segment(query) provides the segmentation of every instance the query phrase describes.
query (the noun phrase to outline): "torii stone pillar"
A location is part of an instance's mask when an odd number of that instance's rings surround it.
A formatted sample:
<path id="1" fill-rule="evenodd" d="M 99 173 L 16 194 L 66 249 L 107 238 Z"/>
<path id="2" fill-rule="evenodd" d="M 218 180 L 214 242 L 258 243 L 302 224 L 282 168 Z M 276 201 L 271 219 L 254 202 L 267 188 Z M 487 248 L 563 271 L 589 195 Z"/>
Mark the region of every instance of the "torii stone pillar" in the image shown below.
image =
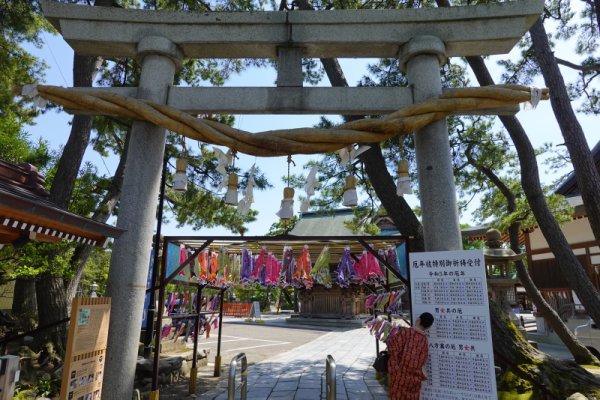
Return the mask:
<path id="1" fill-rule="evenodd" d="M 422 215 L 422 223 L 424 231 L 425 251 L 462 250 L 462 244 L 453 172 L 446 119 L 433 123 L 415 133 L 415 146 Z M 402 47 L 400 58 L 401 68 L 406 72 L 408 81 L 413 91 L 413 99 L 415 103 L 442 94 L 440 66 L 446 59 L 445 44 L 436 36 L 419 36 L 412 39 Z"/>
<path id="2" fill-rule="evenodd" d="M 114 243 L 108 280 L 109 296 L 112 300 L 106 364 L 104 372 L 102 399 L 115 400 L 130 399 L 133 390 L 142 314 L 146 285 L 152 238 L 155 223 L 157 203 L 166 137 L 165 129 L 146 122 L 134 121 L 127 153 L 127 159 L 117 226 L 125 231 L 119 240 Z M 177 46 L 169 40 L 162 37 L 148 36 L 139 41 L 136 52 L 141 59 L 141 74 L 137 97 L 165 104 L 176 70 L 181 67 L 183 55 Z"/>

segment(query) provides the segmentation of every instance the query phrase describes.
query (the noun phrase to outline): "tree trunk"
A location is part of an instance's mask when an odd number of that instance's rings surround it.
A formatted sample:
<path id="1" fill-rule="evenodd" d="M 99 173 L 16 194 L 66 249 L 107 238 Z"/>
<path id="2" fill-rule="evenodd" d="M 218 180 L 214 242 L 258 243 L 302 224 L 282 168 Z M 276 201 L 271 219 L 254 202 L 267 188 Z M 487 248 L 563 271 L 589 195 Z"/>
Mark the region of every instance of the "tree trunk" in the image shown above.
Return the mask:
<path id="1" fill-rule="evenodd" d="M 600 323 L 600 297 L 583 267 L 574 254 L 560 227 L 549 208 L 540 185 L 538 172 L 534 149 L 521 125 L 515 117 L 500 116 L 500 118 L 512 139 L 518 153 L 522 170 L 521 179 L 523 189 L 536 220 L 555 258 L 558 267 L 583 304 L 586 310 L 596 323 Z"/>
<path id="2" fill-rule="evenodd" d="M 550 102 L 556 119 L 560 128 L 573 165 L 579 191 L 583 201 L 589 222 L 596 240 L 600 244 L 600 192 L 600 173 L 596 166 L 582 128 L 573 110 L 565 83 L 549 43 L 541 17 L 529 30 L 535 55 L 546 85 L 550 91 Z"/>
<path id="3" fill-rule="evenodd" d="M 512 116 L 498 116 L 511 137 L 519 157 L 521 169 L 521 183 L 531 209 L 563 275 L 574 290 L 589 314 L 598 325 L 600 322 L 600 297 L 581 264 L 575 255 L 550 210 L 541 187 L 535 153 L 524 129 L 516 117 Z M 493 85 L 494 82 L 481 57 L 467 57 L 468 62 L 481 86 Z"/>
<path id="4" fill-rule="evenodd" d="M 524 263 L 520 260 L 515 263 L 518 276 L 529 297 L 535 305 L 537 309 L 537 313 L 542 315 L 563 343 L 571 353 L 578 364 L 593 365 L 600 365 L 600 361 L 577 339 L 562 320 L 558 314 L 545 300 L 531 278 Z"/>
<path id="5" fill-rule="evenodd" d="M 68 317 L 64 286 L 62 276 L 58 275 L 52 275 L 48 272 L 37 276 L 36 287 L 36 291 L 39 320 L 39 325 L 42 326 L 54 323 Z M 66 323 L 60 323 L 41 332 L 39 340 L 43 341 L 50 340 L 54 343 L 56 352 L 62 356 L 65 354 L 68 328 Z"/>
<path id="6" fill-rule="evenodd" d="M 124 174 L 127 156 L 127 148 L 130 136 L 130 129 L 127 132 L 123 150 L 116 170 L 108 190 L 92 217 L 93 220 L 104 223 L 108 220 L 116 206 L 120 197 Z M 79 245 L 76 249 L 70 261 L 73 268 L 76 272 L 72 278 L 68 283 L 66 287 L 66 294 L 67 304 L 70 313 L 70 305 L 73 298 L 75 297 L 79 283 L 83 275 L 85 266 L 94 246 L 84 245 Z"/>
<path id="7" fill-rule="evenodd" d="M 11 310 L 14 317 L 18 318 L 19 322 L 19 327 L 25 331 L 28 331 L 35 328 L 36 312 L 37 311 L 36 304 L 35 282 L 33 279 L 25 278 L 20 278 L 15 280 L 12 310 Z"/>
<path id="8" fill-rule="evenodd" d="M 77 115 L 73 117 L 71 132 L 57 166 L 57 170 L 50 191 L 50 200 L 60 207 L 68 209 L 75 183 L 85 151 L 89 143 L 91 132 L 92 116 Z M 64 284 L 62 276 L 55 276 L 49 273 L 43 273 L 36 282 L 36 289 L 39 321 L 40 325 L 64 318 L 68 315 L 68 307 Z M 102 61 L 100 57 L 79 56 L 76 52 L 74 56 L 73 73 L 73 82 L 75 87 L 91 87 L 94 81 Z M 62 355 L 66 342 L 66 328 L 64 323 L 54 328 L 48 330 L 48 334 L 57 345 L 60 354 Z M 97 0 L 94 5 L 101 6 L 112 6 L 112 0 Z"/>
<path id="9" fill-rule="evenodd" d="M 600 30 L 600 0 L 594 0 L 593 3 L 593 11 L 596 17 L 597 29 Z"/>
<path id="10" fill-rule="evenodd" d="M 535 285 L 522 261 L 518 259 L 515 263 L 517 271 L 517 275 L 524 287 L 528 295 L 532 299 L 538 310 L 544 317 L 573 355 L 576 362 L 580 364 L 591 364 L 600 365 L 600 361 L 596 357 L 592 355 L 588 349 L 579 342 L 564 323 L 556 312 L 545 300 Z M 470 149 L 465 151 L 465 155 L 469 163 L 490 180 L 498 189 L 506 199 L 507 205 L 507 213 L 511 214 L 517 211 L 516 195 L 510 189 L 492 170 L 477 162 L 472 155 Z M 520 222 L 513 222 L 509 228 L 509 232 L 511 249 L 516 253 L 520 253 L 520 245 L 519 240 Z"/>
<path id="11" fill-rule="evenodd" d="M 556 311 L 547 303 L 538 289 L 535 285 L 523 261 L 519 260 L 515 264 L 518 277 L 526 291 L 527 294 L 537 308 L 537 313 L 542 315 L 573 356 L 575 361 L 580 364 L 600 365 L 600 361 L 577 339 L 562 320 Z M 517 223 L 509 228 L 511 244 L 511 248 L 518 253 L 520 249 L 518 236 L 520 228 Z"/>
<path id="12" fill-rule="evenodd" d="M 517 388 L 526 388 L 533 384 L 534 395 L 530 398 L 543 398 L 564 399 L 577 392 L 581 393 L 591 398 L 597 398 L 600 393 L 600 381 L 573 361 L 560 361 L 540 352 L 529 344 L 519 332 L 515 326 L 495 303 L 490 302 L 490 309 L 495 357 L 495 364 L 502 367 L 502 373 L 498 380 L 498 390 L 512 392 Z"/>
<path id="13" fill-rule="evenodd" d="M 85 115 L 75 115 L 73 118 L 71 132 L 57 166 L 57 171 L 50 190 L 50 200 L 62 208 L 68 209 L 77 176 L 80 168 L 85 151 L 90 141 L 92 121 L 92 117 Z M 91 87 L 102 59 L 97 57 L 82 56 L 75 53 L 74 57 L 73 78 L 75 87 Z"/>

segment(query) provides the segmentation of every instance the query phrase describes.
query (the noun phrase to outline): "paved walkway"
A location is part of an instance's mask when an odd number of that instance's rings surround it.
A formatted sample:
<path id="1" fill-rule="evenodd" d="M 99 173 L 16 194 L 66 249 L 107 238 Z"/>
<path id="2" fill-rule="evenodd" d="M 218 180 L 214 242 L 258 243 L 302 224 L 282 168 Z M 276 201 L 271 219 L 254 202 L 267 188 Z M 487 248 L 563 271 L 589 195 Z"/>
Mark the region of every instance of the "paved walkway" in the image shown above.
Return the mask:
<path id="1" fill-rule="evenodd" d="M 387 400 L 386 388 L 375 379 L 375 372 L 371 365 L 375 357 L 375 340 L 365 327 L 355 329 L 338 329 L 326 334 L 311 342 L 257 364 L 248 367 L 248 386 L 247 399 L 276 399 L 303 400 L 326 399 L 325 362 L 327 355 L 332 355 L 336 363 L 336 399 L 369 400 Z M 223 379 L 214 390 L 200 394 L 200 398 L 220 400 L 227 399 L 227 379 Z M 239 398 L 239 388 L 236 397 Z"/>
<path id="2" fill-rule="evenodd" d="M 247 361 L 253 364 L 248 367 L 248 383 L 247 400 L 290 399 L 302 400 L 326 399 L 325 362 L 327 355 L 332 355 L 336 363 L 336 399 L 363 400 L 381 400 L 388 399 L 386 388 L 375 379 L 375 372 L 372 366 L 375 356 L 375 338 L 369 334 L 368 328 L 336 328 L 331 332 L 327 333 L 305 344 L 257 363 L 251 359 Z M 220 378 L 212 378 L 212 368 L 207 368 L 210 377 L 206 383 L 210 384 L 205 391 L 201 391 L 197 398 L 211 400 L 227 400 L 228 371 L 225 367 Z M 540 350 L 560 359 L 573 359 L 564 346 L 539 343 Z M 278 318 L 266 319 L 265 324 L 286 325 L 285 319 Z M 180 393 L 176 398 L 194 398 Z M 239 399 L 239 387 L 236 393 L 236 399 Z M 239 371 L 236 380 L 239 386 Z M 187 384 L 183 391 L 187 393 Z M 223 359 L 227 365 L 230 361 Z"/>

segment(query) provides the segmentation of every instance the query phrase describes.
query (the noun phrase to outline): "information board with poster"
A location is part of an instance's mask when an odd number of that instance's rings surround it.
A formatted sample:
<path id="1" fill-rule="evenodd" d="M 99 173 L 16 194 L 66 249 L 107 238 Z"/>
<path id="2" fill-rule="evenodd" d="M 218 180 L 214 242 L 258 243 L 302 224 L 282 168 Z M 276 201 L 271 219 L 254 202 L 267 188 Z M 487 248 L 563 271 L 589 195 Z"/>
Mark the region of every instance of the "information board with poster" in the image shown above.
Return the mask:
<path id="1" fill-rule="evenodd" d="M 430 312 L 434 317 L 434 323 L 428 333 L 429 339 L 429 358 L 425 368 L 428 379 L 422 384 L 421 399 L 465 400 L 470 399 L 497 399 L 492 340 L 484 257 L 482 250 L 413 253 L 410 254 L 411 298 L 412 302 L 413 320 L 424 312 Z"/>
<path id="2" fill-rule="evenodd" d="M 61 384 L 60 400 L 101 400 L 102 381 L 105 362 L 111 303 L 111 298 L 88 298 L 78 297 L 73 300 L 64 369 Z"/>

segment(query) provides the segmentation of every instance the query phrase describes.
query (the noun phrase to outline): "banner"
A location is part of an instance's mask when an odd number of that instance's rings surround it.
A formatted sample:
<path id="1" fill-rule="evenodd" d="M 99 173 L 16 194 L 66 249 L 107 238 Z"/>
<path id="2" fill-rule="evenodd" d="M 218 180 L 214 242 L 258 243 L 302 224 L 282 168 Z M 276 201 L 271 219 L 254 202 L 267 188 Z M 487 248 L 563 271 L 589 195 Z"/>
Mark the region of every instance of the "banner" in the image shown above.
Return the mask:
<path id="1" fill-rule="evenodd" d="M 101 400 L 103 373 L 106 357 L 106 350 L 110 316 L 111 298 L 88 298 L 78 297 L 73 299 L 64 368 L 61 383 L 60 400 Z"/>
<path id="2" fill-rule="evenodd" d="M 146 288 L 148 289 L 153 286 L 152 277 L 154 265 L 154 249 L 151 250 L 149 265 L 149 269 L 147 279 L 147 283 Z M 145 296 L 143 312 L 142 325 L 142 329 L 146 329 L 147 319 L 148 310 L 150 301 L 150 294 L 148 291 Z"/>
<path id="3" fill-rule="evenodd" d="M 180 260 L 181 256 L 181 245 L 169 242 L 167 249 L 166 272 L 166 277 L 169 277 L 181 264 Z"/>
<path id="4" fill-rule="evenodd" d="M 426 367 L 427 380 L 422 383 L 421 399 L 465 400 L 472 399 L 495 400 L 497 395 L 486 276 L 483 250 L 469 250 L 414 253 L 410 253 L 411 295 L 413 310 L 413 322 L 422 312 L 430 312 L 434 317 L 434 324 L 428 332 L 429 340 L 429 357 Z"/>

